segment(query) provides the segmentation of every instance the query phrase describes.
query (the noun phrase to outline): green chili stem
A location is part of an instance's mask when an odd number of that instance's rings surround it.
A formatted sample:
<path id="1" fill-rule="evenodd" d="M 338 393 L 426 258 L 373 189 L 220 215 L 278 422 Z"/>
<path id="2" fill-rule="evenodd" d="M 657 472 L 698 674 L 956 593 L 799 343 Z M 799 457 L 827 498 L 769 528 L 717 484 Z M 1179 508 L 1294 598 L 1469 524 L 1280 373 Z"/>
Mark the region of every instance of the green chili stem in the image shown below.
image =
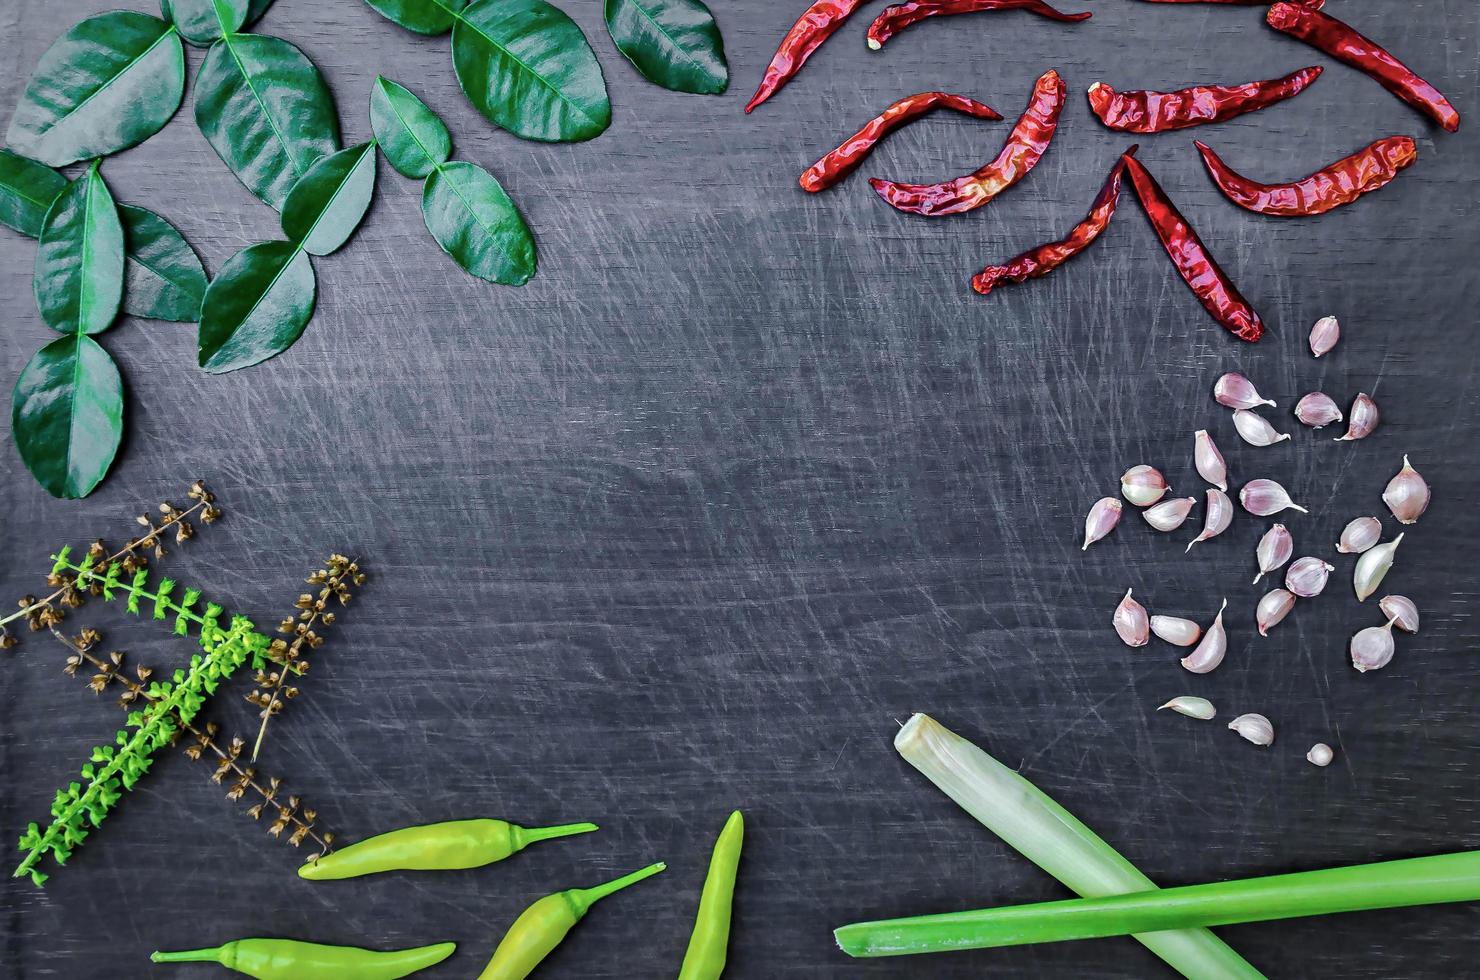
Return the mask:
<path id="1" fill-rule="evenodd" d="M 521 846 L 536 842 L 598 831 L 599 827 L 593 823 L 584 822 L 558 826 L 538 828 L 517 828 L 517 834 L 522 840 Z"/>
<path id="2" fill-rule="evenodd" d="M 608 882 L 588 888 L 570 890 L 572 899 L 580 908 L 581 915 L 595 902 L 627 887 L 666 870 L 666 863 L 658 862 Z"/>
<path id="3" fill-rule="evenodd" d="M 154 951 L 150 957 L 151 961 L 157 963 L 202 962 L 219 962 L 223 947 L 215 947 L 182 951 Z"/>

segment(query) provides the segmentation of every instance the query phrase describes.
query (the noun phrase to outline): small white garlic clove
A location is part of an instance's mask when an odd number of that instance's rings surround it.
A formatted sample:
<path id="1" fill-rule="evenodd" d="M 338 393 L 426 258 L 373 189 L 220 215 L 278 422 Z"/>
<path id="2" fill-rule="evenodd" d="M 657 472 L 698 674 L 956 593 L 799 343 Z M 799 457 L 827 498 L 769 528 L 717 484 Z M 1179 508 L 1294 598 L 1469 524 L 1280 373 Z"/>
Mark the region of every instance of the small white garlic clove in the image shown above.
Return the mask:
<path id="1" fill-rule="evenodd" d="M 1257 584 L 1264 575 L 1283 566 L 1293 555 L 1293 537 L 1283 523 L 1277 523 L 1270 528 L 1261 539 L 1256 549 L 1256 558 L 1260 569 L 1252 584 Z"/>
<path id="2" fill-rule="evenodd" d="M 1090 545 L 1102 539 L 1116 528 L 1121 518 L 1123 507 L 1118 499 L 1106 496 L 1095 503 L 1085 519 L 1085 536 L 1082 550 L 1087 550 Z"/>
<path id="3" fill-rule="evenodd" d="M 1202 633 L 1201 627 L 1196 623 L 1186 619 L 1164 616 L 1152 616 L 1150 620 L 1150 629 L 1153 634 L 1164 641 L 1180 647 L 1187 647 L 1197 643 Z"/>
<path id="4" fill-rule="evenodd" d="M 1228 529 L 1232 521 L 1234 510 L 1232 502 L 1222 490 L 1214 488 L 1206 491 L 1205 523 L 1204 528 L 1197 538 L 1190 542 L 1184 552 L 1189 552 L 1194 544 L 1208 540 L 1221 534 Z"/>
<path id="5" fill-rule="evenodd" d="M 1248 444 L 1258 447 L 1266 447 L 1290 439 L 1291 435 L 1279 433 L 1266 419 L 1251 410 L 1239 410 L 1234 412 L 1233 418 L 1235 427 L 1240 437 Z"/>
<path id="6" fill-rule="evenodd" d="M 1160 706 L 1157 710 L 1170 709 L 1185 716 L 1204 721 L 1213 719 L 1216 715 L 1216 710 L 1213 704 L 1205 698 L 1189 696 L 1179 696 Z"/>
<path id="7" fill-rule="evenodd" d="M 1334 441 L 1353 441 L 1366 438 L 1376 429 L 1380 419 L 1380 413 L 1376 404 L 1370 396 L 1365 393 L 1359 393 L 1353 403 L 1350 413 L 1347 433 Z"/>
<path id="8" fill-rule="evenodd" d="M 1351 554 L 1360 554 L 1369 550 L 1381 539 L 1382 523 L 1376 517 L 1361 517 L 1353 520 L 1347 524 L 1336 547 L 1338 553 Z"/>
<path id="9" fill-rule="evenodd" d="M 1117 633 L 1125 644 L 1134 648 L 1146 645 L 1149 640 L 1149 621 L 1147 611 L 1132 596 L 1132 590 L 1128 590 L 1125 596 L 1117 607 L 1113 616 L 1113 624 Z"/>
<path id="10" fill-rule="evenodd" d="M 1333 399 L 1321 392 L 1312 392 L 1301 398 L 1294 410 L 1294 414 L 1301 423 L 1313 428 L 1321 428 L 1329 424 L 1343 420 L 1343 414 Z"/>
<path id="11" fill-rule="evenodd" d="M 1271 591 L 1261 598 L 1256 609 L 1256 621 L 1260 635 L 1267 637 L 1269 629 L 1283 621 L 1292 609 L 1296 600 L 1296 596 L 1282 587 Z"/>
<path id="12" fill-rule="evenodd" d="M 1341 333 L 1338 319 L 1334 316 L 1325 316 L 1316 321 L 1312 328 L 1309 340 L 1310 347 L 1314 357 L 1318 358 L 1331 351 L 1337 344 Z"/>
<path id="13" fill-rule="evenodd" d="M 1350 654 L 1353 665 L 1357 671 L 1362 673 L 1383 668 L 1391 662 L 1395 651 L 1395 644 L 1392 632 L 1394 622 L 1390 621 L 1383 626 L 1366 628 L 1354 635 L 1350 644 Z"/>
<path id="14" fill-rule="evenodd" d="M 1418 633 L 1420 622 L 1419 613 L 1415 603 L 1409 598 L 1399 595 L 1389 595 L 1380 600 L 1379 607 L 1383 615 L 1389 618 L 1397 628 L 1409 633 Z"/>
<path id="15" fill-rule="evenodd" d="M 1307 761 L 1313 765 L 1323 768 L 1329 766 L 1334 758 L 1334 752 L 1330 746 L 1324 743 L 1316 743 L 1306 754 Z"/>
<path id="16" fill-rule="evenodd" d="M 1321 559 L 1310 557 L 1304 557 L 1293 563 L 1287 571 L 1285 581 L 1285 588 L 1296 596 L 1304 598 L 1312 598 L 1319 595 L 1325 588 L 1331 572 L 1335 572 L 1335 567 Z"/>
<path id="17" fill-rule="evenodd" d="M 1176 530 L 1184 524 L 1196 502 L 1196 498 L 1190 497 L 1164 501 L 1146 509 L 1143 513 L 1146 522 L 1158 531 L 1169 532 Z"/>
<path id="18" fill-rule="evenodd" d="M 1429 486 L 1420 474 L 1413 468 L 1405 454 L 1402 469 L 1388 484 L 1382 496 L 1383 500 L 1400 523 L 1407 525 L 1415 524 L 1429 506 L 1431 495 Z"/>
<path id="19" fill-rule="evenodd" d="M 1209 483 L 1223 491 L 1228 490 L 1226 461 L 1206 429 L 1195 432 L 1195 463 L 1198 473 Z"/>
<path id="20" fill-rule="evenodd" d="M 1277 482 L 1265 479 L 1256 479 L 1245 485 L 1240 492 L 1240 500 L 1246 510 L 1257 516 L 1270 516 L 1286 509 L 1292 509 L 1308 514 L 1306 509 L 1292 502 L 1286 490 Z"/>
<path id="21" fill-rule="evenodd" d="M 1241 374 L 1230 372 L 1221 376 L 1215 384 L 1214 391 L 1215 400 L 1220 404 L 1233 409 L 1250 409 L 1264 405 L 1276 408 L 1276 402 L 1263 398 L 1248 379 Z"/>
<path id="22" fill-rule="evenodd" d="M 1356 564 L 1353 577 L 1354 587 L 1358 600 L 1363 601 L 1377 590 L 1387 573 L 1393 565 L 1396 551 L 1405 536 L 1401 534 L 1392 541 L 1377 545 L 1361 555 Z"/>
<path id="23" fill-rule="evenodd" d="M 1238 717 L 1228 725 L 1229 729 L 1234 731 L 1249 742 L 1259 746 L 1268 746 L 1273 744 L 1275 736 L 1273 725 L 1267 717 L 1256 713 L 1248 713 Z"/>
<path id="24" fill-rule="evenodd" d="M 1214 623 L 1210 626 L 1193 652 L 1179 662 L 1189 672 L 1197 674 L 1207 674 L 1216 669 L 1224 660 L 1227 650 L 1227 637 L 1223 622 L 1223 612 L 1228 605 L 1225 598 Z"/>
<path id="25" fill-rule="evenodd" d="M 1153 467 L 1143 464 L 1132 467 L 1123 474 L 1121 482 L 1122 494 L 1126 500 L 1139 507 L 1146 507 L 1156 503 L 1168 492 L 1169 486 L 1163 475 Z"/>

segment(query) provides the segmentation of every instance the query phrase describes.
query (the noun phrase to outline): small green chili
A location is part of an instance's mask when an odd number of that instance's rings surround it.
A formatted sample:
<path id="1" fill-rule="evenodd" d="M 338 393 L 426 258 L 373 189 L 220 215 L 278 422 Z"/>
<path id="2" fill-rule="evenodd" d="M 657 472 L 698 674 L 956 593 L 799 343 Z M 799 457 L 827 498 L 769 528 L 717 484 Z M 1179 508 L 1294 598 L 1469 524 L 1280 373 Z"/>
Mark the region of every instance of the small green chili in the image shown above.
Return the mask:
<path id="1" fill-rule="evenodd" d="M 570 889 L 545 896 L 526 908 L 510 927 L 477 980 L 523 980 L 548 956 L 596 901 L 666 869 L 666 864 L 659 862 L 609 882 L 589 888 Z"/>
<path id="2" fill-rule="evenodd" d="M 473 819 L 404 828 L 370 838 L 324 856 L 301 867 L 297 874 L 307 880 L 336 880 L 393 870 L 445 870 L 474 868 L 505 859 L 534 842 L 595 831 L 596 825 L 588 823 L 528 829 L 497 819 Z"/>
<path id="3" fill-rule="evenodd" d="M 732 904 L 744 834 L 743 816 L 737 809 L 729 817 L 714 846 L 709 869 L 702 891 L 694 930 L 677 980 L 717 980 L 724 972 L 731 924 Z"/>
<path id="4" fill-rule="evenodd" d="M 396 980 L 441 962 L 454 952 L 456 944 L 450 942 L 408 949 L 381 951 L 279 939 L 249 938 L 229 942 L 216 948 L 171 952 L 153 952 L 151 960 L 157 963 L 192 962 L 213 962 L 260 980 L 303 980 L 332 977 L 336 980 Z"/>

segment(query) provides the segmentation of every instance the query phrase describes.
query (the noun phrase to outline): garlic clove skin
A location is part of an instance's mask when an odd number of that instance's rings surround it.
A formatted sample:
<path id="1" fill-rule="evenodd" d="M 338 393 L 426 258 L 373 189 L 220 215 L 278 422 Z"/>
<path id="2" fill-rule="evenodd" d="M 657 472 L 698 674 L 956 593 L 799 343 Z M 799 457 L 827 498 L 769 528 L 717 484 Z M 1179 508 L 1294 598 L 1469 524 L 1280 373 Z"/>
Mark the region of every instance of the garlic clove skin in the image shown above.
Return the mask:
<path id="1" fill-rule="evenodd" d="M 1379 607 L 1382 613 L 1399 629 L 1409 633 L 1417 633 L 1419 629 L 1419 613 L 1415 603 L 1409 598 L 1399 595 L 1389 595 L 1380 600 Z M 1153 617 L 1153 632 L 1155 632 L 1155 621 Z"/>
<path id="2" fill-rule="evenodd" d="M 1283 621 L 1293 608 L 1297 596 L 1282 587 L 1268 593 L 1259 601 L 1256 611 L 1256 621 L 1260 635 L 1267 638 L 1269 629 Z"/>
<path id="3" fill-rule="evenodd" d="M 1392 632 L 1393 622 L 1389 621 L 1385 626 L 1371 627 L 1360 631 L 1353 636 L 1350 645 L 1350 655 L 1354 668 L 1361 673 L 1384 668 L 1391 662 L 1395 651 L 1395 644 Z"/>
<path id="4" fill-rule="evenodd" d="M 1228 529 L 1232 521 L 1234 510 L 1232 502 L 1221 489 L 1209 489 L 1206 493 L 1205 522 L 1204 528 L 1197 538 L 1190 542 L 1184 552 L 1189 552 L 1194 544 L 1208 540 L 1221 534 Z"/>
<path id="5" fill-rule="evenodd" d="M 1219 404 L 1232 409 L 1251 409 L 1264 405 L 1277 408 L 1276 402 L 1262 397 L 1251 382 L 1241 374 L 1230 372 L 1220 377 L 1214 387 L 1214 398 Z"/>
<path id="6" fill-rule="evenodd" d="M 1397 538 L 1390 542 L 1377 545 L 1361 555 L 1356 564 L 1353 575 L 1354 588 L 1359 601 L 1363 601 L 1375 592 L 1394 563 L 1396 550 L 1405 536 L 1401 533 Z"/>
<path id="7" fill-rule="evenodd" d="M 1153 634 L 1164 641 L 1180 647 L 1188 647 L 1197 643 L 1202 634 L 1202 628 L 1196 623 L 1186 619 L 1164 616 L 1152 616 L 1150 620 L 1150 629 Z"/>
<path id="8" fill-rule="evenodd" d="M 1123 474 L 1121 482 L 1121 492 L 1126 500 L 1139 507 L 1147 507 L 1159 502 L 1170 488 L 1163 475 L 1153 467 L 1143 464 L 1131 468 Z"/>
<path id="9" fill-rule="evenodd" d="M 1253 581 L 1255 585 L 1269 572 L 1282 567 L 1293 555 L 1293 537 L 1283 523 L 1277 523 L 1262 537 L 1256 549 L 1256 557 L 1259 567 L 1259 573 Z"/>
<path id="10" fill-rule="evenodd" d="M 1334 758 L 1334 752 L 1330 746 L 1324 743 L 1317 743 L 1306 753 L 1306 760 L 1313 765 L 1322 768 L 1329 766 Z"/>
<path id="11" fill-rule="evenodd" d="M 1117 607 L 1113 616 L 1113 624 L 1117 633 L 1125 644 L 1134 648 L 1146 645 L 1149 640 L 1149 622 L 1148 615 L 1144 607 L 1132 598 L 1132 590 L 1128 590 L 1125 596 Z"/>
<path id="12" fill-rule="evenodd" d="M 1146 522 L 1155 529 L 1164 533 L 1174 531 L 1182 526 L 1186 521 L 1196 503 L 1196 498 L 1189 497 L 1164 501 L 1146 509 L 1143 513 Z"/>
<path id="13" fill-rule="evenodd" d="M 1375 430 L 1380 420 L 1380 413 L 1375 402 L 1367 393 L 1359 393 L 1352 405 L 1347 433 L 1334 441 L 1354 441 L 1366 438 Z"/>
<path id="14" fill-rule="evenodd" d="M 1400 524 L 1409 525 L 1416 523 L 1429 506 L 1431 495 L 1429 486 L 1420 474 L 1413 468 L 1405 454 L 1402 469 L 1388 484 L 1382 496 L 1383 500 Z"/>
<path id="15" fill-rule="evenodd" d="M 1248 713 L 1238 717 L 1228 725 L 1229 729 L 1234 731 L 1248 741 L 1258 746 L 1266 747 L 1273 744 L 1275 735 L 1272 723 L 1267 717 L 1256 713 Z"/>
<path id="16" fill-rule="evenodd" d="M 1216 715 L 1216 710 L 1213 704 L 1205 698 L 1189 696 L 1178 696 L 1159 707 L 1157 711 L 1169 709 L 1185 716 L 1204 721 L 1213 719 Z"/>
<path id="17" fill-rule="evenodd" d="M 1234 411 L 1233 419 L 1235 427 L 1240 437 L 1251 446 L 1266 447 L 1292 438 L 1288 433 L 1280 433 L 1265 419 L 1253 411 L 1245 410 Z"/>
<path id="18" fill-rule="evenodd" d="M 1301 398 L 1294 409 L 1294 413 L 1298 420 L 1309 427 L 1318 429 L 1334 422 L 1342 421 L 1345 417 L 1334 400 L 1322 392 L 1312 392 Z"/>
<path id="19" fill-rule="evenodd" d="M 1195 432 L 1195 463 L 1198 473 L 1209 483 L 1224 492 L 1228 490 L 1226 461 L 1206 429 Z"/>
<path id="20" fill-rule="evenodd" d="M 1207 674 L 1216 669 L 1224 660 L 1227 650 L 1227 638 L 1222 618 L 1228 602 L 1225 598 L 1214 622 L 1206 632 L 1193 652 L 1179 662 L 1189 672 L 1196 674 Z"/>
<path id="21" fill-rule="evenodd" d="M 1330 573 L 1335 572 L 1335 567 L 1321 559 L 1310 557 L 1304 557 L 1293 563 L 1287 571 L 1285 581 L 1285 588 L 1296 596 L 1304 598 L 1312 598 L 1319 595 L 1325 589 Z"/>
<path id="22" fill-rule="evenodd" d="M 1337 552 L 1345 554 L 1361 554 L 1371 549 L 1380 539 L 1382 531 L 1382 523 L 1376 517 L 1361 517 L 1353 520 L 1347 524 L 1336 547 Z"/>
<path id="23" fill-rule="evenodd" d="M 1245 509 L 1256 516 L 1266 517 L 1287 509 L 1292 509 L 1308 514 L 1306 509 L 1293 503 L 1285 489 L 1277 482 L 1265 479 L 1256 479 L 1245 485 L 1240 492 L 1240 500 Z"/>
<path id="24" fill-rule="evenodd" d="M 1111 497 L 1105 497 L 1096 502 L 1085 519 L 1085 536 L 1082 550 L 1087 550 L 1090 545 L 1102 539 L 1115 529 L 1121 519 L 1123 507 L 1118 499 Z"/>
<path id="25" fill-rule="evenodd" d="M 1312 328 L 1309 340 L 1310 348 L 1314 357 L 1319 358 L 1334 349 L 1339 340 L 1341 331 L 1338 319 L 1334 316 L 1325 316 L 1316 321 Z"/>

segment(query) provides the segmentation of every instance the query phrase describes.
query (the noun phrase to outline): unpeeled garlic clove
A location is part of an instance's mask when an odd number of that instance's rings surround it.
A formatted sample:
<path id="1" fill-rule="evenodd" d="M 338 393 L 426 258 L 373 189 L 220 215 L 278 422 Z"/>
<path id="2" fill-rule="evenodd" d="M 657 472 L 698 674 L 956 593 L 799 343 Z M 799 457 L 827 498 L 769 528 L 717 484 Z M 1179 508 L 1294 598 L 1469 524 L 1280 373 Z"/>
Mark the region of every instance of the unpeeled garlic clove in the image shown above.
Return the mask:
<path id="1" fill-rule="evenodd" d="M 1195 463 L 1198 473 L 1209 483 L 1224 491 L 1228 490 L 1226 461 L 1209 434 L 1206 430 L 1198 430 L 1195 434 Z"/>
<path id="2" fill-rule="evenodd" d="M 1122 515 L 1122 504 L 1117 498 L 1105 497 L 1096 502 L 1085 519 L 1085 537 L 1082 550 L 1087 550 L 1089 546 L 1105 537 L 1118 525 Z"/>
<path id="3" fill-rule="evenodd" d="M 1149 640 L 1149 623 L 1147 611 L 1133 597 L 1130 589 L 1115 610 L 1113 621 L 1114 628 L 1124 643 L 1134 648 L 1146 645 Z"/>
<path id="4" fill-rule="evenodd" d="M 1389 595 L 1380 600 L 1379 607 L 1383 615 L 1389 618 L 1397 628 L 1409 633 L 1417 633 L 1419 629 L 1419 613 L 1415 603 L 1409 598 L 1399 595 Z"/>
<path id="5" fill-rule="evenodd" d="M 1164 616 L 1152 616 L 1150 620 L 1150 629 L 1153 634 L 1164 641 L 1180 647 L 1192 646 L 1198 641 L 1202 633 L 1201 627 L 1196 623 L 1186 619 Z"/>
<path id="6" fill-rule="evenodd" d="M 1121 482 L 1122 495 L 1131 503 L 1140 507 L 1146 507 L 1156 503 L 1168 492 L 1169 487 L 1163 475 L 1153 467 L 1143 464 L 1132 467 L 1123 474 Z"/>
<path id="7" fill-rule="evenodd" d="M 1285 525 L 1278 523 L 1270 528 L 1261 539 L 1256 549 L 1256 557 L 1260 571 L 1252 583 L 1257 584 L 1264 575 L 1283 566 L 1293 555 L 1293 538 Z"/>
<path id="8" fill-rule="evenodd" d="M 1256 611 L 1256 621 L 1260 635 L 1267 637 L 1269 629 L 1281 622 L 1294 607 L 1296 596 L 1282 587 L 1268 593 L 1259 601 Z"/>
<path id="9" fill-rule="evenodd" d="M 1258 516 L 1270 516 L 1286 509 L 1292 509 L 1308 514 L 1306 509 L 1293 503 L 1285 489 L 1277 482 L 1265 479 L 1256 479 L 1245 485 L 1240 492 L 1240 500 L 1246 510 Z"/>
<path id="10" fill-rule="evenodd" d="M 1320 594 L 1324 589 L 1328 581 L 1330 573 L 1335 571 L 1335 567 L 1321 559 L 1310 557 L 1304 557 L 1293 563 L 1287 571 L 1285 581 L 1285 588 L 1298 597 L 1311 598 Z"/>
<path id="11" fill-rule="evenodd" d="M 1381 539 L 1382 523 L 1376 517 L 1361 517 L 1353 520 L 1347 524 L 1336 547 L 1338 553 L 1351 554 L 1360 554 L 1369 550 Z"/>
<path id="12" fill-rule="evenodd" d="M 1388 484 L 1382 496 L 1383 500 L 1400 523 L 1407 525 L 1415 524 L 1429 506 L 1431 495 L 1429 486 L 1419 473 L 1413 469 L 1405 454 L 1402 469 Z"/>
<path id="13" fill-rule="evenodd" d="M 1387 624 L 1362 630 L 1353 636 L 1350 645 L 1350 654 L 1353 665 L 1357 671 L 1362 673 L 1383 668 L 1391 662 L 1395 651 L 1395 644 L 1392 632 L 1393 623 L 1391 619 Z"/>
<path id="14" fill-rule="evenodd" d="M 1247 713 L 1238 717 L 1228 725 L 1229 729 L 1234 731 L 1249 742 L 1259 746 L 1267 746 L 1272 745 L 1275 735 L 1272 723 L 1267 717 L 1256 713 Z"/>
<path id="15" fill-rule="evenodd" d="M 1306 754 L 1307 761 L 1313 765 L 1323 768 L 1329 766 L 1334 758 L 1334 752 L 1330 746 L 1324 743 L 1316 743 Z"/>
<path id="16" fill-rule="evenodd" d="M 1182 715 L 1204 721 L 1213 719 L 1216 715 L 1216 710 L 1212 703 L 1204 698 L 1189 696 L 1182 696 L 1174 698 L 1161 706 L 1157 710 L 1171 709 Z"/>
<path id="17" fill-rule="evenodd" d="M 1248 379 L 1241 374 L 1230 372 L 1221 376 L 1215 384 L 1214 391 L 1215 400 L 1220 404 L 1233 409 L 1250 409 L 1264 405 L 1276 408 L 1276 402 L 1263 398 Z"/>
<path id="18" fill-rule="evenodd" d="M 1401 534 L 1392 541 L 1377 545 L 1361 555 L 1356 564 L 1353 577 L 1354 587 L 1358 600 L 1363 601 L 1376 591 L 1393 564 L 1396 551 L 1405 536 Z"/>
<path id="19" fill-rule="evenodd" d="M 1370 396 L 1365 393 L 1359 393 L 1353 403 L 1350 413 L 1347 433 L 1334 441 L 1353 441 L 1366 438 L 1376 429 L 1380 419 L 1380 413 L 1376 404 Z"/>
<path id="20" fill-rule="evenodd" d="M 1321 428 L 1329 424 L 1343 420 L 1343 414 L 1333 399 L 1321 392 L 1312 392 L 1301 398 L 1294 410 L 1294 414 L 1301 423 L 1313 428 Z"/>
<path id="21" fill-rule="evenodd" d="M 1338 319 L 1334 316 L 1325 316 L 1316 321 L 1312 328 L 1309 340 L 1310 347 L 1314 357 L 1318 358 L 1334 349 L 1340 337 L 1340 327 Z"/>
<path id="22" fill-rule="evenodd" d="M 1193 652 L 1180 661 L 1182 666 L 1190 672 L 1197 674 L 1207 674 L 1216 669 L 1224 660 L 1227 650 L 1227 638 L 1222 618 L 1228 601 L 1224 599 L 1214 623 L 1210 626 Z"/>
<path id="23" fill-rule="evenodd" d="M 1222 490 L 1214 488 L 1206 491 L 1205 523 L 1204 528 L 1197 538 L 1190 542 L 1184 552 L 1190 552 L 1192 546 L 1200 542 L 1208 540 L 1221 534 L 1230 526 L 1234 510 L 1232 502 Z"/>
<path id="24" fill-rule="evenodd" d="M 1252 411 L 1240 410 L 1234 412 L 1233 418 L 1235 427 L 1240 437 L 1248 444 L 1258 447 L 1269 446 L 1291 438 L 1290 434 L 1281 434 L 1263 417 Z"/>
<path id="25" fill-rule="evenodd" d="M 1196 502 L 1196 498 L 1190 497 L 1164 501 L 1146 509 L 1143 513 L 1146 522 L 1158 531 L 1167 532 L 1174 531 L 1184 524 Z"/>

